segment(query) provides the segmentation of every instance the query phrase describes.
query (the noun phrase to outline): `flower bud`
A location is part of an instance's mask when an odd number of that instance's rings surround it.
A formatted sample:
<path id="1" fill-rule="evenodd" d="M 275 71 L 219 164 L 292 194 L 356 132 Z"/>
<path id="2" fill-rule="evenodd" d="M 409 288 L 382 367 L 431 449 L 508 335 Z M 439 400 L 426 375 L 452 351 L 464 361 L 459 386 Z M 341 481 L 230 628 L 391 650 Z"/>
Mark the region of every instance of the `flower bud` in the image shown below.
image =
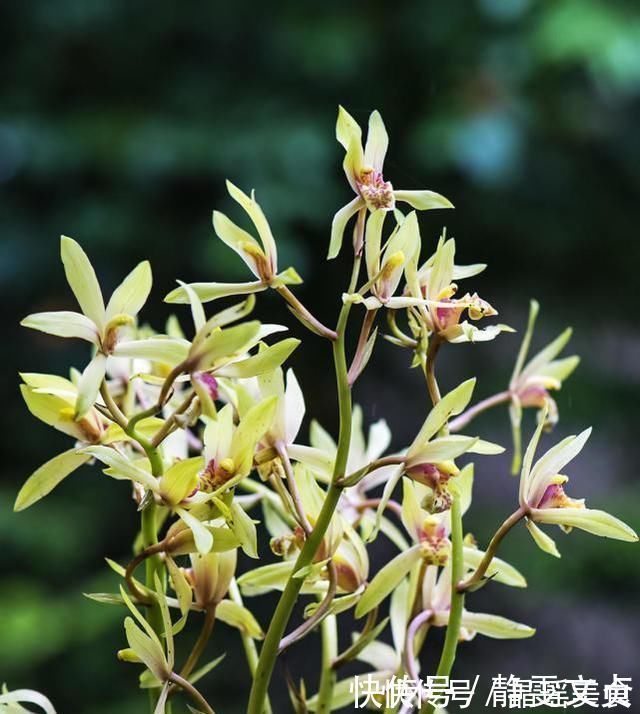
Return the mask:
<path id="1" fill-rule="evenodd" d="M 367 580 L 369 573 L 369 563 L 367 554 L 364 546 L 358 547 L 349 539 L 344 537 L 332 559 L 333 565 L 335 566 L 337 575 L 337 585 L 343 591 L 349 593 L 354 592 Z"/>
<path id="2" fill-rule="evenodd" d="M 121 661 L 138 664 L 142 663 L 142 661 L 134 651 L 133 649 L 129 648 L 118 650 L 117 654 L 117 658 Z"/>
<path id="3" fill-rule="evenodd" d="M 211 552 L 205 555 L 194 553 L 190 555 L 191 567 L 185 574 L 193 589 L 195 602 L 201 609 L 207 609 L 218 604 L 226 595 L 235 572 L 237 560 L 237 552 L 235 548 L 221 553 Z"/>

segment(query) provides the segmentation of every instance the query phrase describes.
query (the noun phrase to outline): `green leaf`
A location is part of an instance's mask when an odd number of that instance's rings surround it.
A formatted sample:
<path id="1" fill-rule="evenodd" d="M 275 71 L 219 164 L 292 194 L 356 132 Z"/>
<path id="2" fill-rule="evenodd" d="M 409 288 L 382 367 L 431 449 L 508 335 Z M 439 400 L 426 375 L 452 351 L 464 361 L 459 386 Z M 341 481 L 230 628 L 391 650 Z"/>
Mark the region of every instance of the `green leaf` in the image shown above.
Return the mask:
<path id="1" fill-rule="evenodd" d="M 255 618 L 247 608 L 237 603 L 227 599 L 223 599 L 216 607 L 216 618 L 227 624 L 240 630 L 253 639 L 262 639 L 264 636 L 264 632 Z"/>
<path id="2" fill-rule="evenodd" d="M 19 492 L 14 505 L 14 511 L 21 511 L 29 507 L 49 493 L 70 474 L 91 458 L 88 454 L 79 452 L 74 448 L 56 456 L 38 468 L 27 480 Z"/>
<path id="3" fill-rule="evenodd" d="M 398 585 L 411 569 L 415 563 L 421 559 L 421 547 L 417 545 L 396 556 L 379 571 L 367 587 L 360 601 L 356 607 L 355 616 L 359 618 L 365 615 L 387 597 Z"/>
<path id="4" fill-rule="evenodd" d="M 105 309 L 102 294 L 93 268 L 86 254 L 76 241 L 63 235 L 61 241 L 61 256 L 67 280 L 74 294 L 83 313 L 96 324 L 99 330 L 103 330 L 105 323 Z"/>
<path id="5" fill-rule="evenodd" d="M 79 338 L 97 345 L 99 341 L 99 336 L 97 328 L 93 321 L 84 315 L 76 312 L 68 311 L 56 311 L 52 312 L 44 312 L 32 314 L 23 319 L 20 324 L 25 327 L 33 329 L 52 335 L 67 338 Z"/>

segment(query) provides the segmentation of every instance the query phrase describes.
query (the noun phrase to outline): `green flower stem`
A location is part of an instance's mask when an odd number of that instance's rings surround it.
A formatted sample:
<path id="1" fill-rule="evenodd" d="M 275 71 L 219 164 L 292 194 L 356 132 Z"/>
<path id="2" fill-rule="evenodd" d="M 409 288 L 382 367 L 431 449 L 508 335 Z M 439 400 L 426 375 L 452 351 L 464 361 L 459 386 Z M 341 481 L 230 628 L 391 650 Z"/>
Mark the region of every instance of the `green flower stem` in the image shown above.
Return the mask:
<path id="1" fill-rule="evenodd" d="M 519 508 L 508 518 L 503 523 L 493 536 L 482 560 L 473 574 L 465 581 L 458 582 L 457 586 L 458 592 L 464 592 L 472 588 L 481 582 L 498 550 L 499 546 L 503 539 L 512 528 L 523 519 L 526 514 L 524 508 Z"/>
<path id="2" fill-rule="evenodd" d="M 445 640 L 436 676 L 441 677 L 448 677 L 451 673 L 455 658 L 459 636 L 465 597 L 463 592 L 458 592 L 458 584 L 462 578 L 464 573 L 463 538 L 462 514 L 459 494 L 454 493 L 451 508 L 451 524 L 452 528 L 451 535 L 452 546 L 451 555 L 451 603 Z M 433 714 L 435 708 L 433 704 L 426 702 L 421 707 L 421 714 Z"/>
<path id="3" fill-rule="evenodd" d="M 134 416 L 129 420 L 121 411 L 115 402 L 108 388 L 107 382 L 103 380 L 100 388 L 100 392 L 106 405 L 114 420 L 131 438 L 138 442 L 144 451 L 150 463 L 152 474 L 158 478 L 163 474 L 164 468 L 161 456 L 157 448 L 147 439 L 138 434 L 135 429 L 136 422 L 143 418 L 141 414 Z M 143 550 L 153 550 L 158 543 L 157 536 L 157 506 L 152 499 L 143 509 L 141 513 L 141 527 L 143 546 Z M 164 567 L 159 555 L 155 554 L 145 558 L 145 585 L 149 591 L 155 592 L 155 575 L 159 577 L 162 583 L 164 579 Z M 163 622 L 159 603 L 155 600 L 147 607 L 147 620 L 156 633 L 161 637 L 163 632 Z M 149 690 L 150 711 L 154 711 L 158 695 L 153 690 Z M 170 714 L 170 705 L 166 706 L 166 714 Z"/>
<path id="4" fill-rule="evenodd" d="M 336 681 L 336 671 L 332 666 L 334 660 L 337 656 L 338 652 L 337 620 L 334 614 L 328 616 L 321 622 L 322 648 L 322 667 L 318 698 L 318 702 L 316 710 L 317 714 L 329 714 L 332 709 L 332 704 L 333 692 Z"/>
<path id="5" fill-rule="evenodd" d="M 312 561 L 322 541 L 339 501 L 343 488 L 338 482 L 345 474 L 351 437 L 352 419 L 351 391 L 348 381 L 345 346 L 345 333 L 351 305 L 345 302 L 341 309 L 336 330 L 338 338 L 332 342 L 337 384 L 340 424 L 338 444 L 332 480 L 325 497 L 323 505 L 313 530 L 305 542 L 297 558 L 292 574 L 309 565 Z M 260 654 L 248 703 L 247 714 L 262 714 L 280 643 L 303 583 L 304 579 L 290 577 L 285 586 L 269 626 Z M 360 268 L 360 257 L 355 259 L 350 284 L 349 293 L 355 289 Z"/>
<path id="6" fill-rule="evenodd" d="M 157 521 L 157 505 L 152 499 L 141 513 L 141 528 L 143 545 L 145 549 L 152 548 L 158 543 L 157 534 L 158 530 Z M 164 583 L 164 566 L 159 554 L 155 554 L 145 560 L 145 585 L 150 591 L 155 592 L 155 575 Z M 136 435 L 134 430 L 132 436 L 141 444 L 149 460 L 153 476 L 160 477 L 164 469 L 162 459 L 158 451 L 145 439 Z M 161 610 L 158 601 L 154 600 L 147 608 L 147 620 L 156 633 L 161 637 L 164 629 Z M 158 694 L 153 690 L 149 691 L 150 710 L 154 712 Z M 170 714 L 171 706 L 168 702 L 165 708 L 166 714 Z"/>
<path id="7" fill-rule="evenodd" d="M 247 634 L 244 630 L 240 630 L 240 634 L 249 670 L 252 677 L 255 675 L 258 661 L 258 654 L 255 640 Z M 235 578 L 232 578 L 229 589 L 229 596 L 232 601 L 243 607 L 243 600 Z M 268 696 L 263 707 L 263 714 L 273 714 Z"/>

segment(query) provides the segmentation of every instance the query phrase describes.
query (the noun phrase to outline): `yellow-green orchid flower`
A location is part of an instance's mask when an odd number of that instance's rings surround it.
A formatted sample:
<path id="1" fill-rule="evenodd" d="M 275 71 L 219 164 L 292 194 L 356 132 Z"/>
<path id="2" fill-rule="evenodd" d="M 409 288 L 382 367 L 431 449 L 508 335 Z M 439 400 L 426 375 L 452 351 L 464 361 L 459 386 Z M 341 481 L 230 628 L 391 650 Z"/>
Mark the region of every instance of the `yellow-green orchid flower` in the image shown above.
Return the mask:
<path id="1" fill-rule="evenodd" d="M 537 545 L 547 553 L 559 557 L 559 553 L 553 540 L 536 525 L 537 523 L 558 525 L 567 532 L 575 527 L 598 536 L 631 542 L 637 541 L 638 537 L 632 528 L 622 521 L 603 511 L 586 508 L 583 500 L 575 500 L 566 495 L 564 487 L 569 478 L 559 472 L 580 453 L 591 433 L 591 428 L 587 429 L 577 436 L 569 436 L 554 446 L 534 464 L 533 460 L 546 419 L 542 418 L 525 453 L 520 479 L 519 498 L 520 505 L 527 517 L 527 527 Z"/>
<path id="2" fill-rule="evenodd" d="M 343 293 L 343 302 L 363 303 L 368 310 L 375 310 L 383 307 L 398 309 L 425 303 L 424 298 L 405 295 L 395 295 L 401 279 L 410 261 L 417 261 L 420 250 L 420 236 L 416 213 L 412 210 L 396 227 L 384 247 L 381 246 L 383 225 L 387 214 L 384 210 L 377 210 L 369 216 L 366 227 L 365 256 L 368 280 L 365 290 L 352 294 Z M 370 297 L 365 297 L 367 291 L 371 293 Z"/>
<path id="3" fill-rule="evenodd" d="M 212 283 L 202 282 L 183 285 L 173 290 L 165 297 L 165 301 L 171 303 L 190 303 L 189 289 L 193 291 L 203 303 L 232 295 L 252 294 L 273 287 L 299 284 L 303 281 L 292 267 L 278 274 L 276 244 L 269 224 L 260 206 L 255 200 L 253 193 L 249 196 L 227 180 L 227 189 L 231 197 L 245 210 L 253 224 L 260 240 L 256 240 L 252 235 L 237 225 L 221 212 L 214 211 L 213 216 L 214 229 L 219 238 L 240 256 L 257 280 L 244 283 Z"/>
<path id="4" fill-rule="evenodd" d="M 389 181 L 383 178 L 383 166 L 388 146 L 388 137 L 382 118 L 377 110 L 370 115 L 366 145 L 363 150 L 361 128 L 350 114 L 340 105 L 336 127 L 336 138 L 346 151 L 343 166 L 348 181 L 357 196 L 337 212 L 333 218 L 328 258 L 333 259 L 339 254 L 347 222 L 361 209 L 390 211 L 394 209 L 396 202 L 406 202 L 417 210 L 426 210 L 438 208 L 453 208 L 451 202 L 439 194 L 429 190 L 395 190 Z"/>
<path id="5" fill-rule="evenodd" d="M 248 475 L 253 468 L 254 456 L 257 444 L 274 421 L 278 400 L 276 396 L 270 396 L 256 404 L 242 416 L 237 426 L 233 419 L 233 408 L 229 403 L 219 411 L 216 419 L 208 419 L 204 435 L 204 469 L 200 475 L 200 490 L 204 492 L 202 501 L 207 499 L 206 492 L 213 491 L 223 486 L 233 478 L 241 479 Z"/>
<path id="6" fill-rule="evenodd" d="M 455 275 L 466 277 L 480 272 L 484 266 L 455 267 L 455 240 L 440 240 L 434 255 L 420 271 L 414 270 L 412 264 L 408 263 L 407 278 L 409 294 L 416 298 L 423 298 L 424 305 L 415 311 L 426 324 L 428 331 L 442 339 L 452 343 L 488 341 L 493 339 L 501 332 L 506 331 L 513 332 L 512 328 L 502 324 L 494 325 L 481 329 L 467 321 L 460 322 L 464 311 L 473 322 L 489 316 L 493 316 L 498 313 L 491 305 L 476 294 L 466 293 L 462 298 L 453 298 L 459 288 L 453 281 Z"/>
<path id="7" fill-rule="evenodd" d="M 466 641 L 473 639 L 477 633 L 495 639 L 519 639 L 531 637 L 535 634 L 535 629 L 528 626 L 497 615 L 482 613 L 477 613 L 463 610 L 461 622 L 460 639 Z M 431 615 L 428 621 L 432 625 L 441 627 L 448 626 L 451 603 L 451 568 L 449 563 L 438 574 L 438 569 L 434 566 L 427 566 L 422 586 L 422 605 L 423 611 L 429 611 Z"/>
<path id="8" fill-rule="evenodd" d="M 38 419 L 76 440 L 76 446 L 56 456 L 38 468 L 27 480 L 18 494 L 14 507 L 16 511 L 24 510 L 49 493 L 65 478 L 90 459 L 88 455 L 82 453 L 81 449 L 88 444 L 99 443 L 109 437 L 105 421 L 96 409 L 91 406 L 79 420 L 75 419 L 78 391 L 77 385 L 67 379 L 54 375 L 34 373 L 24 373 L 20 375 L 25 383 L 21 385 L 21 393 L 30 412 Z"/>
<path id="9" fill-rule="evenodd" d="M 503 453 L 503 447 L 474 437 L 459 435 L 441 434 L 441 430 L 451 415 L 457 414 L 465 409 L 471 398 L 475 384 L 475 378 L 463 383 L 443 397 L 431 410 L 420 431 L 407 451 L 404 470 L 412 479 L 429 487 L 432 491 L 432 511 L 445 510 L 450 506 L 450 496 L 447 483 L 460 472 L 453 461 L 464 453 L 473 453 L 489 455 Z"/>
<path id="10" fill-rule="evenodd" d="M 114 352 L 119 338 L 119 328 L 135 324 L 135 317 L 146 301 L 152 285 L 151 269 L 148 261 L 141 261 L 116 289 L 105 307 L 101 290 L 93 268 L 85 252 L 75 240 L 64 236 L 61 240 L 61 256 L 68 283 L 83 313 L 64 311 L 36 313 L 28 316 L 20 323 L 24 326 L 57 336 L 83 339 L 93 344 L 97 352 L 84 370 L 79 382 L 75 418 L 80 420 L 94 404 L 106 370 L 107 357 Z"/>
<path id="11" fill-rule="evenodd" d="M 571 327 L 566 329 L 525 364 L 540 304 L 535 300 L 531 300 L 527 329 L 523 338 L 509 386 L 510 406 L 509 410 L 514 444 L 514 452 L 512 464 L 512 473 L 518 473 L 521 463 L 521 431 L 522 409 L 527 408 L 539 408 L 539 417 L 545 412 L 545 429 L 551 429 L 558 421 L 558 406 L 549 391 L 561 389 L 563 383 L 573 372 L 579 364 L 580 358 L 574 355 L 560 359 L 556 359 L 568 342 L 572 333 Z"/>

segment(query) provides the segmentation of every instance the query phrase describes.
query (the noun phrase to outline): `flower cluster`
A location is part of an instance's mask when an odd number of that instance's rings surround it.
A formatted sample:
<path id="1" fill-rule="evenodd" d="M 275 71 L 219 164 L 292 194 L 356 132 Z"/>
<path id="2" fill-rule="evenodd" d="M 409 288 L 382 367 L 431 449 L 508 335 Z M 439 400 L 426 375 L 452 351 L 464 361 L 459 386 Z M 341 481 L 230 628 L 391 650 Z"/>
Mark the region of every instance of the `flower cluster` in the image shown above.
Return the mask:
<path id="1" fill-rule="evenodd" d="M 556 359 L 570 337 L 568 330 L 525 365 L 538 305 L 532 302 L 530 322 L 507 391 L 470 407 L 476 379 L 468 379 L 442 396 L 436 376 L 437 355 L 456 344 L 492 340 L 511 327 L 490 321 L 497 309 L 475 292 L 459 290 L 457 282 L 475 277 L 485 265 L 455 265 L 455 241 L 443 234 L 426 257 L 417 212 L 453 206 L 432 190 L 396 190 L 382 172 L 389 139 L 379 113 L 372 113 L 365 147 L 358 123 L 340 107 L 336 132 L 345 151 L 344 170 L 355 196 L 333 219 L 328 258 L 339 254 L 348 223 L 353 220 L 353 270 L 334 330 L 323 325 L 290 289 L 302 280 L 292 267 L 280 272 L 275 238 L 256 198 L 228 182 L 227 189 L 254 228 L 250 234 L 220 212 L 213 212 L 214 233 L 243 259 L 254 279 L 245 283 L 181 282 L 164 300 L 190 308 L 187 328 L 174 316 L 158 331 L 139 319 L 152 286 L 151 267 L 144 261 L 125 278 L 105 305 L 96 273 L 81 246 L 63 236 L 60 257 L 80 311 L 30 314 L 21 324 L 57 337 L 84 339 L 93 349 L 88 365 L 65 376 L 24 372 L 21 388 L 27 408 L 38 419 L 71 438 L 70 447 L 38 468 L 20 489 L 14 509 L 28 509 L 86 463 L 99 467 L 106 477 L 128 484 L 131 517 L 140 514 L 140 535 L 129 564 L 109 563 L 122 582 L 114 592 L 89 595 L 95 600 L 123 608 L 126 643 L 118 658 L 143 667 L 140 686 L 151 691 L 154 713 L 167 712 L 170 695 L 180 691 L 200 713 L 214 711 L 195 685 L 219 664 L 219 659 L 200 666 L 215 620 L 236 629 L 242 638 L 253 682 L 247 712 L 269 712 L 268 686 L 277 656 L 319 627 L 324 640 L 319 692 L 314 696 L 288 682 L 300 711 L 330 711 L 352 702 L 347 680 L 335 682 L 335 672 L 352 660 L 364 662 L 381 682 L 402 673 L 420 678 L 419 653 L 427 646 L 430 627 L 447 628 L 438 676 L 449 676 L 458 643 L 479 634 L 497 639 L 530 637 L 535 630 L 500 615 L 467 610 L 466 596 L 491 580 L 516 589 L 527 586 L 523 574 L 495 555 L 508 530 L 523 521 L 540 549 L 557 556 L 557 547 L 538 524 L 552 524 L 621 540 L 638 540 L 630 526 L 567 495 L 562 469 L 583 447 L 590 431 L 565 439 L 533 463 L 542 432 L 557 422 L 558 412 L 551 395 L 578 365 L 577 357 Z M 514 433 L 514 466 L 519 470 L 522 409 L 538 408 L 538 426 L 522 461 L 519 495 L 514 494 L 514 511 L 484 550 L 463 527 L 463 516 L 472 504 L 473 457 L 485 458 L 505 451 L 501 446 L 462 431 L 482 410 L 508 402 Z M 422 422 L 410 444 L 391 452 L 391 430 L 383 419 L 364 430 L 362 409 L 352 403 L 353 388 L 374 353 L 381 315 L 387 322 L 386 340 L 410 353 L 411 364 L 423 371 L 431 404 L 422 406 Z M 284 366 L 301 341 L 283 334 L 288 328 L 251 319 L 256 293 L 271 289 L 284 299 L 300 323 L 332 345 L 341 425 L 336 439 L 314 419 L 303 429 L 309 405 L 293 370 Z M 243 599 L 281 590 L 279 605 L 264 631 Z M 202 631 L 184 662 L 178 662 L 175 643 L 189 618 L 200 618 Z M 351 642 L 339 642 L 337 620 L 346 612 L 365 620 Z M 379 567 L 369 555 L 379 538 L 397 552 Z M 354 317 L 361 324 L 355 352 L 347 362 L 345 336 Z M 298 598 L 308 598 L 301 624 L 287 627 Z M 41 695 L 15 692 L 15 701 L 33 701 L 53 712 Z M 209 312 L 204 306 L 236 295 L 241 301 Z M 388 600 L 389 617 L 380 616 Z"/>

